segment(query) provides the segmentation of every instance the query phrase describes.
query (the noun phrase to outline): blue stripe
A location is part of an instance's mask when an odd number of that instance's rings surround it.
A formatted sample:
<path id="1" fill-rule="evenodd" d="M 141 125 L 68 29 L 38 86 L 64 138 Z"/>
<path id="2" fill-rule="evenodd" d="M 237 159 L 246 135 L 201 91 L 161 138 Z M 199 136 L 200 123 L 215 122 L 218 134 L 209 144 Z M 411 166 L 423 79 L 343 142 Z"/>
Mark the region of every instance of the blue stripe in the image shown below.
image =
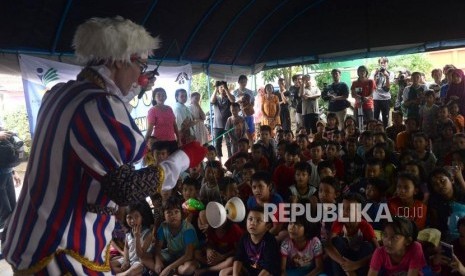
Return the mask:
<path id="1" fill-rule="evenodd" d="M 53 164 L 51 164 L 50 159 L 53 154 L 50 147 L 57 141 L 62 139 L 69 142 L 69 132 L 67 132 L 67 140 L 59 136 L 57 140 L 57 129 L 58 123 L 69 102 L 72 102 L 74 98 L 86 88 L 91 86 L 89 84 L 85 85 L 77 85 L 68 90 L 69 86 L 65 86 L 55 93 L 54 97 L 50 99 L 50 104 L 55 103 L 55 97 L 60 100 L 53 111 L 54 116 L 50 116 L 51 120 L 47 129 L 47 136 L 52 133 L 53 139 L 45 139 L 41 149 L 43 149 L 40 157 L 46 156 L 45 161 L 41 160 L 40 162 L 46 162 L 46 164 L 50 164 L 48 172 L 45 179 L 39 179 L 45 186 L 41 186 L 35 182 L 31 189 L 32 195 L 40 192 L 38 199 L 38 208 L 43 205 L 43 201 L 48 190 L 45 185 L 50 185 L 49 182 L 50 171 L 53 171 Z M 70 185 L 73 189 L 72 195 L 76 195 L 81 188 L 78 182 L 74 179 L 69 179 L 69 170 L 73 170 L 80 167 L 71 166 L 67 165 L 69 161 L 68 157 L 70 153 L 69 143 L 64 146 L 61 160 L 62 164 L 62 169 L 60 173 L 60 183 L 55 183 L 58 187 L 56 201 L 46 222 L 46 229 L 50 229 L 52 225 L 57 223 L 56 215 L 60 212 L 62 208 L 68 208 L 62 219 L 68 221 L 76 201 L 75 199 L 67 203 L 69 205 L 65 207 L 59 197 L 65 193 L 65 189 L 69 189 Z M 32 259 L 34 263 L 45 255 L 48 255 L 55 250 L 61 241 L 62 236 L 66 226 L 62 224 L 55 236 L 50 236 L 49 230 L 45 230 L 38 245 L 38 250 L 34 253 Z M 50 240 L 48 239 L 55 239 L 49 249 L 45 244 Z M 33 226 L 37 220 L 37 214 L 34 219 Z M 43 115 L 47 114 L 45 108 Z M 45 118 L 41 121 L 45 124 Z M 76 175 L 80 175 L 77 171 Z M 66 185 L 61 184 L 66 183 Z"/>

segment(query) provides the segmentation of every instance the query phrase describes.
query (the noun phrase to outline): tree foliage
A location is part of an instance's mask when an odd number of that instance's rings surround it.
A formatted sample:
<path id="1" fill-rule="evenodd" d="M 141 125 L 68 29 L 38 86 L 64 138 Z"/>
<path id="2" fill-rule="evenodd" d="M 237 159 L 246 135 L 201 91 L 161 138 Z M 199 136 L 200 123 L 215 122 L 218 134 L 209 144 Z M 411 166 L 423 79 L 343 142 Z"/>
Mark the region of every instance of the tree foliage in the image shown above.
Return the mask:
<path id="1" fill-rule="evenodd" d="M 272 83 L 276 81 L 280 78 L 284 78 L 287 86 L 286 88 L 290 88 L 289 87 L 292 83 L 292 76 L 295 74 L 301 73 L 303 68 L 302 66 L 293 66 L 291 67 L 285 67 L 277 69 L 272 69 L 266 70 L 262 72 L 262 76 L 263 80 L 267 83 Z"/>

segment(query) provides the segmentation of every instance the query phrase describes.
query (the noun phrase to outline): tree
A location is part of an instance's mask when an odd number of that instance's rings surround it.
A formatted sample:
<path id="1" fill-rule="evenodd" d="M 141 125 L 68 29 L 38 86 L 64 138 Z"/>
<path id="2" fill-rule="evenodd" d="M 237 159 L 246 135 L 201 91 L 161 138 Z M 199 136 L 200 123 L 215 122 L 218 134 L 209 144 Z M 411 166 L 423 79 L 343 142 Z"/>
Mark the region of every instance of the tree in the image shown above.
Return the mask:
<path id="1" fill-rule="evenodd" d="M 208 79 L 206 74 L 205 73 L 201 73 L 192 76 L 191 85 L 191 91 L 200 93 L 201 97 L 201 105 L 203 110 L 205 111 L 209 110 L 209 108 L 208 104 L 210 100 L 209 97 L 207 81 Z M 215 87 L 214 88 L 215 80 L 212 78 L 210 78 L 210 89 L 211 93 L 214 93 Z"/>
<path id="2" fill-rule="evenodd" d="M 290 67 L 285 67 L 277 69 L 272 69 L 266 70 L 262 72 L 262 77 L 266 83 L 276 82 L 275 81 L 280 78 L 284 78 L 285 79 L 286 87 L 287 89 L 292 83 L 292 76 L 299 73 L 300 72 L 302 72 L 303 67 L 301 66 L 294 66 Z"/>

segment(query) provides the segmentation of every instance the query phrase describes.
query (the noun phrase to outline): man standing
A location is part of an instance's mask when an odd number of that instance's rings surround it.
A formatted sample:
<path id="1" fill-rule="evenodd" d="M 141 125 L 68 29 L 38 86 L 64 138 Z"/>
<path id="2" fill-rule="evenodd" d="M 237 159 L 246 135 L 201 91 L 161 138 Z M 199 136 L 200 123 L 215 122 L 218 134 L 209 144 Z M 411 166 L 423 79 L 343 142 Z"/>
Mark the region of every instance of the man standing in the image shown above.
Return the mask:
<path id="1" fill-rule="evenodd" d="M 8 217 L 12 212 L 16 205 L 15 187 L 17 187 L 21 184 L 21 180 L 17 173 L 14 170 L 15 165 L 9 163 L 2 166 L 0 166 L 0 229 L 3 229 L 6 221 Z M 14 133 L 10 131 L 3 130 L 0 123 L 0 141 L 5 141 L 11 138 Z M 14 159 L 9 153 L 8 156 L 2 156 L 5 160 Z M 2 164 L 7 161 L 2 160 Z"/>
<path id="2" fill-rule="evenodd" d="M 254 95 L 253 91 L 247 88 L 246 87 L 248 82 L 248 78 L 244 75 L 240 75 L 238 79 L 239 88 L 233 91 L 233 96 L 234 96 L 236 101 L 240 101 L 241 100 L 243 95 L 247 93 L 250 97 L 252 106 L 254 103 Z"/>
<path id="3" fill-rule="evenodd" d="M 303 124 L 308 134 L 309 133 L 317 133 L 316 124 L 319 118 L 319 112 L 318 99 L 321 95 L 319 88 L 311 85 L 310 75 L 303 75 L 303 82 L 300 88 L 300 96 L 302 100 L 302 108 Z"/>
<path id="4" fill-rule="evenodd" d="M 303 123 L 302 114 L 302 100 L 299 94 L 300 92 L 300 88 L 302 81 L 302 75 L 298 74 L 292 76 L 293 85 L 289 88 L 289 91 L 291 99 L 290 117 L 291 119 L 291 129 L 293 133 L 296 133 L 296 130 L 301 127 Z"/>
<path id="5" fill-rule="evenodd" d="M 347 113 L 347 107 L 351 106 L 347 99 L 349 94 L 349 90 L 347 84 L 343 82 L 340 82 L 341 75 L 341 71 L 338 69 L 332 69 L 331 74 L 333 79 L 333 83 L 325 88 L 322 94 L 322 100 L 329 101 L 328 112 L 335 113 L 338 119 L 338 126 L 339 130 L 342 130 L 345 117 Z"/>
<path id="6" fill-rule="evenodd" d="M 390 110 L 391 95 L 390 90 L 390 83 L 391 73 L 387 70 L 388 64 L 388 60 L 385 56 L 378 59 L 379 68 L 375 72 L 373 78 L 376 84 L 376 88 L 373 94 L 374 106 L 374 119 L 379 120 L 380 113 L 382 114 L 382 118 L 383 124 L 385 128 L 388 126 Z"/>
<path id="7" fill-rule="evenodd" d="M 235 98 L 230 92 L 225 81 L 217 81 L 215 85 L 216 88 L 215 93 L 212 94 L 210 101 L 211 105 L 213 105 L 214 111 L 213 134 L 217 154 L 221 161 L 222 153 L 222 147 L 223 135 L 225 132 L 225 127 L 227 119 L 232 115 L 230 109 L 231 103 L 235 102 Z M 228 158 L 230 158 L 232 154 L 231 149 L 231 145 L 227 138 L 225 139 L 228 153 Z"/>

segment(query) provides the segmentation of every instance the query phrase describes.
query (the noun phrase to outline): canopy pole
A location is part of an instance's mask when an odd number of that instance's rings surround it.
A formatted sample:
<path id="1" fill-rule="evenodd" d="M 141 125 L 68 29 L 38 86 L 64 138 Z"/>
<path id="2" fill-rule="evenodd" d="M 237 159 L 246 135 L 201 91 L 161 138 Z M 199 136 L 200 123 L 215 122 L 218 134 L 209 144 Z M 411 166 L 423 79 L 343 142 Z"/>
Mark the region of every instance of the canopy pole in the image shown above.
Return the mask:
<path id="1" fill-rule="evenodd" d="M 210 79 L 209 72 L 209 67 L 208 65 L 206 69 L 207 81 L 207 87 L 208 95 L 209 107 L 210 113 L 209 117 L 210 129 L 210 133 L 213 138 L 213 125 L 212 114 L 213 116 L 211 101 L 210 103 L 211 95 Z"/>

